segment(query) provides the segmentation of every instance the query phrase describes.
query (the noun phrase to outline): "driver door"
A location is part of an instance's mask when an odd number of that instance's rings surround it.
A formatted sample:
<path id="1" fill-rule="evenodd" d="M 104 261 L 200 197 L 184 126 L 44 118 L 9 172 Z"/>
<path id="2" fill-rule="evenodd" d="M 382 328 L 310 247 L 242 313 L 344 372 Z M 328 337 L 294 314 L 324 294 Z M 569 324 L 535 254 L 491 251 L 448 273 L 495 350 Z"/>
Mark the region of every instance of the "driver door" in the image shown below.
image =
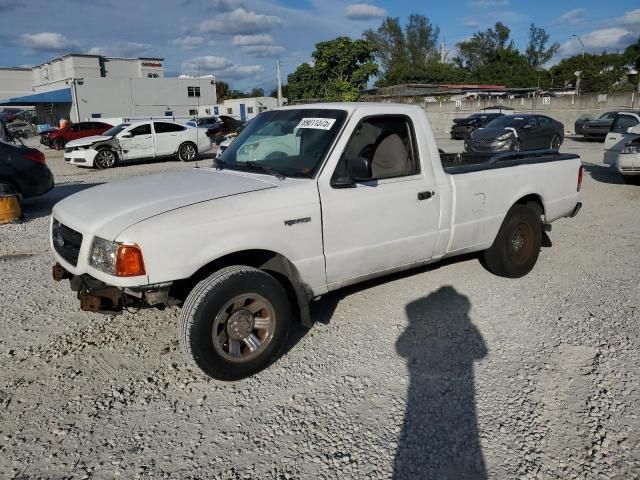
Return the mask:
<path id="1" fill-rule="evenodd" d="M 628 133 L 627 130 L 640 124 L 640 116 L 630 113 L 618 113 L 615 117 L 610 130 L 605 139 L 604 150 L 604 164 L 615 165 L 617 162 L 617 158 L 626 143 L 636 138 L 640 137 L 640 135 L 636 134 Z"/>
<path id="2" fill-rule="evenodd" d="M 151 128 L 151 123 L 143 123 L 126 130 L 120 134 L 118 139 L 121 150 L 121 158 L 127 160 L 141 158 L 150 158 L 155 156 L 154 143 Z"/>
<path id="3" fill-rule="evenodd" d="M 522 129 L 522 150 L 528 150 L 537 149 L 541 147 L 541 133 L 538 122 L 536 117 L 529 117 L 526 122 Z"/>

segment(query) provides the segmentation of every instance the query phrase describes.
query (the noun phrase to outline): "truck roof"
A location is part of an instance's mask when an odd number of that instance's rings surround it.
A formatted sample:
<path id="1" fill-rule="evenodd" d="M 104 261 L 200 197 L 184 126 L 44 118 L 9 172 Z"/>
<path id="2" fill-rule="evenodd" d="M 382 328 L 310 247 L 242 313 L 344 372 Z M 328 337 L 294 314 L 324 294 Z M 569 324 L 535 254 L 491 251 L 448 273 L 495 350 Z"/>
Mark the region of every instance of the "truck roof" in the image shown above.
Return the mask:
<path id="1" fill-rule="evenodd" d="M 409 110 L 422 110 L 422 107 L 415 105 L 399 103 L 365 102 L 337 102 L 335 103 L 322 103 L 298 105 L 292 105 L 279 108 L 280 110 L 303 109 L 319 109 L 344 110 L 351 113 L 357 110 L 369 110 L 373 113 L 378 113 L 382 110 L 395 110 L 399 107 Z"/>

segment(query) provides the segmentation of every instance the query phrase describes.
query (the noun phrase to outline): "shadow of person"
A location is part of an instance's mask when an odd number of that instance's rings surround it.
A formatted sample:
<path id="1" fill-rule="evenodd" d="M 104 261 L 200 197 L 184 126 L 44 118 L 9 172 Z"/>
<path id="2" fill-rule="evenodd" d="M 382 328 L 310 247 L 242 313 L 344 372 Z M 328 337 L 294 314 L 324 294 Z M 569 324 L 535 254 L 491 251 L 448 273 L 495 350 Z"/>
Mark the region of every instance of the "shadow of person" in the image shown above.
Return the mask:
<path id="1" fill-rule="evenodd" d="M 428 296 L 410 303 L 405 307 L 409 325 L 398 340 L 396 346 L 398 353 L 406 359 L 410 377 L 406 414 L 395 458 L 394 478 L 398 480 L 405 479 L 437 480 L 444 479 L 486 479 L 486 471 L 478 433 L 475 402 L 473 362 L 484 357 L 488 352 L 480 333 L 469 319 L 470 303 L 467 297 L 458 293 L 452 286 L 445 286 Z"/>

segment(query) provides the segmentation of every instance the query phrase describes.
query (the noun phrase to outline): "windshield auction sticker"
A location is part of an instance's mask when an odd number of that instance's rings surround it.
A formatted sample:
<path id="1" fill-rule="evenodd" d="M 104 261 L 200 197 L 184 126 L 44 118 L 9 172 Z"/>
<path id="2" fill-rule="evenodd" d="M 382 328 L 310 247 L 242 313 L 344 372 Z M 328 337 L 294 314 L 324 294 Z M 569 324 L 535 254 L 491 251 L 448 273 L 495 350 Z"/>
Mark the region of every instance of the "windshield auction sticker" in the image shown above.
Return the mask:
<path id="1" fill-rule="evenodd" d="M 315 129 L 330 130 L 334 123 L 335 123 L 336 119 L 324 118 L 303 118 L 299 123 L 296 128 L 300 129 L 304 128 L 311 129 Z"/>

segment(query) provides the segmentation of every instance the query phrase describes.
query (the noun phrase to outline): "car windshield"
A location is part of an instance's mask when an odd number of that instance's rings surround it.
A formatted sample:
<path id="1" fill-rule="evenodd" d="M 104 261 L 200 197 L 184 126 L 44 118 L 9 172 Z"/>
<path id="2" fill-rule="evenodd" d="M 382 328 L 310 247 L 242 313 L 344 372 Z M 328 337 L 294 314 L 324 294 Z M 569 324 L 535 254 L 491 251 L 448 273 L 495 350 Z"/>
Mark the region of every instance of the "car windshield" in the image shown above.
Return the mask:
<path id="1" fill-rule="evenodd" d="M 285 176 L 303 177 L 308 178 L 312 177 L 335 139 L 347 116 L 347 112 L 342 110 L 314 109 L 288 109 L 264 112 L 251 121 L 237 138 L 223 153 L 218 162 L 225 168 L 267 168 Z"/>
<path id="2" fill-rule="evenodd" d="M 497 128 L 514 127 L 516 128 L 520 126 L 524 123 L 525 119 L 524 117 L 516 116 L 503 116 L 496 118 L 488 123 L 485 128 Z"/>
<path id="3" fill-rule="evenodd" d="M 105 136 L 114 136 L 121 132 L 122 131 L 130 125 L 129 123 L 124 123 L 111 128 L 102 134 Z"/>

